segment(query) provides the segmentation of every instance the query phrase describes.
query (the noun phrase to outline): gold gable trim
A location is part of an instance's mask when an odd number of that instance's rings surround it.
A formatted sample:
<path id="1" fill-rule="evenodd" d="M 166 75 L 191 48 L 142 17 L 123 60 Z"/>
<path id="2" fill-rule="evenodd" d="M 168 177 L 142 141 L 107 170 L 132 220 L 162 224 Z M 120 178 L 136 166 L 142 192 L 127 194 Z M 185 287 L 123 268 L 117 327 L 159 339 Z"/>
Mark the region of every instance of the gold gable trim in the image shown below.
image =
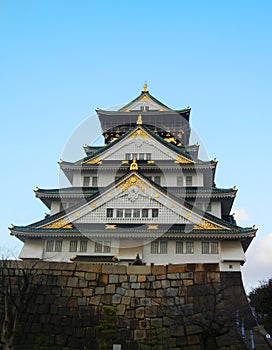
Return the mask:
<path id="1" fill-rule="evenodd" d="M 43 227 L 44 228 L 54 228 L 52 229 L 61 228 L 72 228 L 72 223 L 69 222 L 64 220 L 65 219 L 60 219 L 62 220 L 59 220 Z"/>
<path id="2" fill-rule="evenodd" d="M 149 138 L 149 135 L 141 129 L 140 128 L 136 130 L 130 135 L 130 138 L 135 139 L 137 137 L 141 137 L 145 139 Z"/>
<path id="3" fill-rule="evenodd" d="M 202 220 L 194 225 L 194 230 L 222 230 L 223 228 L 219 226 L 204 219 L 202 219 Z"/>
<path id="4" fill-rule="evenodd" d="M 140 100 L 141 101 L 148 101 L 151 99 L 146 95 L 145 95 L 141 97 Z"/>
<path id="5" fill-rule="evenodd" d="M 90 160 L 83 164 L 101 164 L 102 162 L 101 158 L 97 157 L 95 158 Z"/>
<path id="6" fill-rule="evenodd" d="M 121 191 L 122 192 L 126 191 L 129 187 L 134 186 L 138 187 L 142 192 L 146 192 L 145 191 L 144 187 L 148 186 L 140 179 L 137 176 L 133 175 L 126 180 L 120 183 L 116 188 L 122 188 Z"/>
<path id="7" fill-rule="evenodd" d="M 181 156 L 179 156 L 175 159 L 175 163 L 180 163 L 178 164 L 185 163 L 183 164 L 193 163 L 192 161 L 185 158 Z"/>

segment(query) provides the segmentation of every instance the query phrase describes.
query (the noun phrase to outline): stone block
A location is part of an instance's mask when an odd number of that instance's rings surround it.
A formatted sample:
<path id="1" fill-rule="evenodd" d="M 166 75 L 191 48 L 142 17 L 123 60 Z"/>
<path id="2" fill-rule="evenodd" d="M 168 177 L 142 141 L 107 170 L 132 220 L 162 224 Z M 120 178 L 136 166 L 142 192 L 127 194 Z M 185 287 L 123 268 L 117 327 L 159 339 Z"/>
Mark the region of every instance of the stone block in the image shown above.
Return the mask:
<path id="1" fill-rule="evenodd" d="M 108 294 L 104 294 L 103 296 L 102 294 L 101 303 L 105 305 L 110 305 L 112 301 L 112 295 Z"/>
<path id="2" fill-rule="evenodd" d="M 130 305 L 131 299 L 131 298 L 127 296 L 123 296 L 121 299 L 121 304 L 128 305 Z"/>
<path id="3" fill-rule="evenodd" d="M 86 288 L 88 285 L 88 281 L 81 279 L 79 279 L 79 287 L 82 288 Z"/>
<path id="4" fill-rule="evenodd" d="M 148 275 L 147 278 L 148 281 L 150 282 L 155 281 L 155 275 Z"/>
<path id="5" fill-rule="evenodd" d="M 117 305 L 116 310 L 116 314 L 120 316 L 123 316 L 125 312 L 126 306 L 122 304 L 118 304 L 120 305 Z"/>
<path id="6" fill-rule="evenodd" d="M 116 290 L 116 294 L 119 294 L 123 296 L 124 294 L 125 296 L 126 290 L 126 289 L 121 287 L 117 287 Z"/>
<path id="7" fill-rule="evenodd" d="M 200 326 L 189 324 L 191 325 L 187 325 L 186 328 L 186 334 L 189 335 L 199 334 L 202 333 L 203 330 L 202 329 Z"/>
<path id="8" fill-rule="evenodd" d="M 135 317 L 135 311 L 131 309 L 127 309 L 129 310 L 125 310 L 125 318 L 126 318 L 130 319 Z"/>
<path id="9" fill-rule="evenodd" d="M 178 273 L 168 273 L 167 276 L 167 278 L 171 280 L 178 279 L 180 278 L 180 274 Z"/>
<path id="10" fill-rule="evenodd" d="M 119 281 L 119 275 L 115 274 L 117 275 L 111 274 L 109 274 L 108 282 L 111 284 L 112 283 L 118 283 Z"/>
<path id="11" fill-rule="evenodd" d="M 146 275 L 138 275 L 138 282 L 145 282 L 146 281 L 147 277 Z"/>
<path id="12" fill-rule="evenodd" d="M 139 323 L 137 319 L 130 319 L 129 322 L 129 329 L 134 330 L 138 328 L 139 327 Z"/>
<path id="13" fill-rule="evenodd" d="M 145 291 L 146 297 L 149 297 L 154 298 L 156 295 L 156 291 L 155 290 L 151 290 L 149 289 Z"/>
<path id="14" fill-rule="evenodd" d="M 165 280 L 166 278 L 166 274 L 161 274 L 163 275 L 156 275 L 156 279 L 159 280 Z"/>
<path id="15" fill-rule="evenodd" d="M 95 281 L 97 277 L 97 274 L 94 272 L 86 272 L 85 275 L 85 280 L 90 281 Z"/>
<path id="16" fill-rule="evenodd" d="M 184 273 L 180 273 L 180 278 L 183 279 L 193 279 L 194 277 L 194 273 L 192 272 L 182 272 Z"/>
<path id="17" fill-rule="evenodd" d="M 207 282 L 210 283 L 220 283 L 220 272 L 207 272 Z"/>
<path id="18" fill-rule="evenodd" d="M 166 274 L 166 266 L 162 265 L 155 265 L 151 266 L 151 273 L 154 275 L 162 275 Z"/>
<path id="19" fill-rule="evenodd" d="M 172 264 L 167 266 L 167 272 L 170 273 L 175 273 L 186 272 L 187 266 L 186 264 Z"/>
<path id="20" fill-rule="evenodd" d="M 144 339 L 146 336 L 146 332 L 145 330 L 141 330 L 137 329 L 135 330 L 134 331 L 134 340 L 137 340 L 135 341 L 142 339 Z"/>
<path id="21" fill-rule="evenodd" d="M 83 306 L 87 305 L 87 298 L 84 296 L 85 297 L 81 297 L 77 298 L 77 302 L 79 306 Z"/>
<path id="22" fill-rule="evenodd" d="M 137 275 L 130 275 L 129 278 L 129 282 L 137 282 Z"/>
<path id="23" fill-rule="evenodd" d="M 127 266 L 127 274 L 130 275 L 147 275 L 151 273 L 151 266 L 142 266 L 130 265 L 132 266 Z"/>
<path id="24" fill-rule="evenodd" d="M 189 280 L 185 279 L 184 281 L 183 279 L 183 284 L 185 287 L 188 286 L 192 286 L 194 282 L 192 281 L 194 280 Z"/>
<path id="25" fill-rule="evenodd" d="M 145 315 L 146 319 L 148 317 L 157 317 L 157 307 L 155 306 L 147 306 L 145 309 Z"/>
<path id="26" fill-rule="evenodd" d="M 171 280 L 170 285 L 171 283 L 171 287 L 179 287 L 183 285 L 183 281 L 181 280 Z"/>
<path id="27" fill-rule="evenodd" d="M 105 292 L 105 287 L 103 287 L 99 286 L 101 287 L 96 287 L 94 291 L 95 296 L 96 295 L 100 294 L 104 294 Z"/>
<path id="28" fill-rule="evenodd" d="M 94 296 L 90 298 L 89 303 L 91 305 L 99 305 L 101 300 L 101 295 L 96 295 L 98 296 Z"/>
<path id="29" fill-rule="evenodd" d="M 131 289 L 127 290 L 126 289 L 125 296 L 134 297 L 135 295 L 135 291 L 133 290 L 129 290 Z"/>
<path id="30" fill-rule="evenodd" d="M 140 305 L 145 306 L 151 306 L 152 302 L 152 299 L 150 298 L 140 298 Z"/>
<path id="31" fill-rule="evenodd" d="M 84 272 L 76 271 L 74 272 L 74 276 L 82 278 L 84 278 L 85 273 Z"/>
<path id="32" fill-rule="evenodd" d="M 162 287 L 161 281 L 155 281 L 153 282 L 152 283 L 152 288 L 154 289 L 158 289 Z"/>
<path id="33" fill-rule="evenodd" d="M 105 293 L 108 294 L 114 294 L 116 289 L 116 288 L 115 284 L 110 284 L 106 286 L 105 287 Z"/>
<path id="34" fill-rule="evenodd" d="M 176 337 L 183 337 L 185 335 L 185 331 L 183 326 L 179 326 L 173 325 L 170 327 L 170 335 Z"/>
<path id="35" fill-rule="evenodd" d="M 207 278 L 205 277 L 207 277 L 206 272 L 195 272 L 194 275 L 194 283 L 197 284 L 205 284 L 207 282 Z"/>
<path id="36" fill-rule="evenodd" d="M 147 295 L 146 294 L 144 289 L 139 289 L 141 290 L 135 290 L 135 297 L 142 298 L 143 298 Z"/>
<path id="37" fill-rule="evenodd" d="M 140 320 L 139 323 L 139 329 L 150 329 L 150 321 L 148 320 Z"/>
<path id="38" fill-rule="evenodd" d="M 100 273 L 99 280 L 99 284 L 106 285 L 108 284 L 108 274 L 106 274 L 102 273 L 101 275 Z"/>
<path id="39" fill-rule="evenodd" d="M 140 307 L 136 309 L 135 310 L 135 317 L 139 319 L 143 319 L 145 316 L 145 309 L 144 307 Z"/>
<path id="40" fill-rule="evenodd" d="M 102 265 L 98 264 L 93 264 L 86 262 L 79 262 L 76 264 L 82 266 L 82 270 L 86 272 L 97 273 L 101 273 L 102 267 Z"/>
<path id="41" fill-rule="evenodd" d="M 195 345 L 200 343 L 199 338 L 197 335 L 187 335 L 187 339 L 188 345 Z"/>
<path id="42" fill-rule="evenodd" d="M 156 292 L 156 297 L 158 298 L 162 298 L 166 296 L 166 291 L 162 289 L 157 289 Z"/>
<path id="43" fill-rule="evenodd" d="M 140 283 L 136 282 L 132 282 L 134 283 L 131 283 L 131 288 L 134 289 L 140 289 Z"/>
<path id="44" fill-rule="evenodd" d="M 112 303 L 115 304 L 119 304 L 121 301 L 122 296 L 119 294 L 114 294 L 112 297 Z"/>
<path id="45" fill-rule="evenodd" d="M 136 307 L 140 306 L 140 299 L 138 298 L 133 298 L 135 297 L 131 298 L 131 307 Z"/>
<path id="46" fill-rule="evenodd" d="M 109 274 L 126 274 L 126 272 L 127 266 L 121 265 L 109 265 L 103 264 L 102 267 L 102 273 Z"/>
<path id="47" fill-rule="evenodd" d="M 127 282 L 128 280 L 128 276 L 126 275 L 119 275 L 119 279 L 120 283 Z"/>
<path id="48" fill-rule="evenodd" d="M 77 287 L 78 285 L 78 278 L 76 277 L 68 277 L 67 283 L 67 287 Z"/>
<path id="49" fill-rule="evenodd" d="M 164 288 L 169 288 L 170 286 L 170 281 L 168 280 L 162 280 L 161 283 L 161 287 Z"/>
<path id="50" fill-rule="evenodd" d="M 178 288 L 174 288 L 170 287 L 166 289 L 166 296 L 169 297 L 174 297 L 178 295 Z"/>
<path id="51" fill-rule="evenodd" d="M 152 318 L 151 321 L 151 327 L 157 328 L 161 328 L 163 323 L 162 322 L 162 318 Z"/>

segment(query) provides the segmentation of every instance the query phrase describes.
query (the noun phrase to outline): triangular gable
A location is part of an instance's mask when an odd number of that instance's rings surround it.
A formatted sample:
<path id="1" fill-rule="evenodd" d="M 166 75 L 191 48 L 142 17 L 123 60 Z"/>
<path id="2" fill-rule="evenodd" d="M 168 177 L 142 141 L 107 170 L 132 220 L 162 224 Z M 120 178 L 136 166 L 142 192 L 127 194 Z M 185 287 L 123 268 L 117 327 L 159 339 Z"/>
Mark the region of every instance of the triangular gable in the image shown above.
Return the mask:
<path id="1" fill-rule="evenodd" d="M 143 220 L 137 218 L 129 220 L 130 223 L 149 224 L 150 229 L 157 229 L 160 224 L 170 224 L 168 225 L 178 224 L 193 225 L 194 230 L 230 230 L 225 225 L 217 223 L 218 219 L 214 221 L 203 216 L 204 212 L 196 212 L 191 210 L 172 196 L 170 196 L 152 182 L 137 172 L 132 171 L 115 184 L 111 184 L 104 192 L 83 204 L 79 207 L 70 211 L 62 217 L 51 222 L 40 226 L 40 228 L 51 229 L 68 229 L 79 224 L 101 223 L 105 224 L 105 229 L 114 228 L 114 223 L 128 223 L 127 217 L 122 220 L 115 218 L 106 218 L 106 212 L 107 208 L 137 208 L 158 208 L 160 215 L 156 218 Z"/>
<path id="2" fill-rule="evenodd" d="M 110 144 L 98 155 L 100 156 L 95 156 L 83 162 L 82 164 L 101 164 L 103 160 L 124 160 L 124 153 L 152 153 L 152 160 L 172 160 L 178 163 L 195 163 L 189 156 L 182 155 L 173 149 L 170 144 L 161 141 L 145 128 L 140 125 L 138 125 L 133 129 L 126 135 L 118 140 L 114 141 L 114 144 Z"/>
<path id="3" fill-rule="evenodd" d="M 119 112 L 128 112 L 137 110 L 141 110 L 142 107 L 145 111 L 150 110 L 154 110 L 162 112 L 169 111 L 171 111 L 171 109 L 162 103 L 151 95 L 147 92 L 143 92 L 133 100 L 120 109 L 119 108 Z"/>

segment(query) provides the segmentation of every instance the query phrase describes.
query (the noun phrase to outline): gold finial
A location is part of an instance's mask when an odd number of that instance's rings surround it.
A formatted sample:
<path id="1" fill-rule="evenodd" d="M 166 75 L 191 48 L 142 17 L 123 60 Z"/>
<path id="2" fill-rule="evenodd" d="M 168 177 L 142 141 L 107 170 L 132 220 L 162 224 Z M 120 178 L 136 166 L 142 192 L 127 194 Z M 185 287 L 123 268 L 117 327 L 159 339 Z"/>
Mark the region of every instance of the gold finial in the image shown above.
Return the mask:
<path id="1" fill-rule="evenodd" d="M 12 223 L 9 227 L 9 229 L 13 229 L 14 227 L 14 225 Z"/>
<path id="2" fill-rule="evenodd" d="M 236 186 L 233 186 L 232 190 L 235 191 L 236 191 Z"/>
<path id="3" fill-rule="evenodd" d="M 143 116 L 139 115 L 136 123 L 137 125 L 141 125 L 142 123 L 142 117 Z"/>
<path id="4" fill-rule="evenodd" d="M 138 165 L 136 159 L 137 158 L 134 158 L 130 166 L 130 170 L 133 171 L 134 170 L 138 170 Z"/>
<path id="5" fill-rule="evenodd" d="M 144 83 L 142 92 L 148 92 L 148 90 L 146 80 L 145 83 Z"/>
<path id="6" fill-rule="evenodd" d="M 34 192 L 38 192 L 39 191 L 39 187 L 37 185 L 36 188 L 35 187 Z"/>

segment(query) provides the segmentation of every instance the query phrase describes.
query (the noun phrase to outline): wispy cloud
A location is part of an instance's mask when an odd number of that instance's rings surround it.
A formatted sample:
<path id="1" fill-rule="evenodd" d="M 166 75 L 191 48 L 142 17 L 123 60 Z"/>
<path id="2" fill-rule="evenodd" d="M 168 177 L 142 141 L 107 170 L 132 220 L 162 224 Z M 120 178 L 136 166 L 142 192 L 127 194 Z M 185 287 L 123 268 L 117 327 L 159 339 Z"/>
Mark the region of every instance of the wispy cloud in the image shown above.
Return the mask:
<path id="1" fill-rule="evenodd" d="M 236 221 L 239 222 L 245 221 L 249 220 L 249 215 L 244 208 L 236 208 L 234 209 L 235 217 Z"/>
<path id="2" fill-rule="evenodd" d="M 272 232 L 262 237 L 253 241 L 246 255 L 247 256 L 247 260 L 242 270 L 243 272 L 243 278 L 245 287 L 248 291 L 251 287 L 255 287 L 258 285 L 258 281 L 262 281 L 272 277 Z"/>

